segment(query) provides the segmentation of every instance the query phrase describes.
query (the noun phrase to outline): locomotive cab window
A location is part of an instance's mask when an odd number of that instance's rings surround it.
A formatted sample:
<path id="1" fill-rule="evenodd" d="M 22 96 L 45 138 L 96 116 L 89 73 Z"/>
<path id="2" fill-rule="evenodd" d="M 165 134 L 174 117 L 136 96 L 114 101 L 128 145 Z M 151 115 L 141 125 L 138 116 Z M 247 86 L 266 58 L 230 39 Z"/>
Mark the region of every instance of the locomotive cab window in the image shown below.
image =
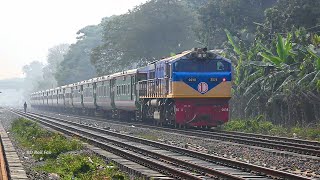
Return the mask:
<path id="1" fill-rule="evenodd" d="M 181 60 L 174 63 L 174 71 L 179 72 L 209 72 L 226 71 L 230 71 L 230 63 L 226 62 L 228 61 L 218 60 L 191 60 L 187 59 L 189 60 Z"/>

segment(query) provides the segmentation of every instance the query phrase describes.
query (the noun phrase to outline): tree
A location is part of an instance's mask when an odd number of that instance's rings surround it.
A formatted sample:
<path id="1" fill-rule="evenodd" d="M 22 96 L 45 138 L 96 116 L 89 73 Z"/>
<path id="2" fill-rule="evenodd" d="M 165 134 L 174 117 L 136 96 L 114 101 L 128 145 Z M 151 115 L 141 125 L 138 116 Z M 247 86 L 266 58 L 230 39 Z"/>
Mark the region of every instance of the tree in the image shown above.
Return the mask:
<path id="1" fill-rule="evenodd" d="M 282 32 L 291 31 L 294 26 L 297 29 L 304 27 L 304 28 L 308 29 L 312 32 L 319 31 L 320 27 L 316 28 L 311 28 L 320 24 L 320 1 L 298 0 L 279 0 L 273 7 L 266 10 L 266 17 L 265 28 L 272 28 L 272 32 Z"/>
<path id="2" fill-rule="evenodd" d="M 42 71 L 44 66 L 41 62 L 37 61 L 34 61 L 29 64 L 24 66 L 23 66 L 22 70 L 25 76 L 24 81 L 24 95 L 25 99 L 29 99 L 30 94 L 33 92 L 40 90 L 39 85 L 39 84 L 43 79 L 43 71 Z"/>
<path id="3" fill-rule="evenodd" d="M 92 49 L 100 45 L 101 44 L 102 34 L 101 35 L 102 28 L 101 26 L 91 25 L 92 26 L 87 26 L 83 28 L 77 32 L 78 36 L 77 38 L 77 42 L 69 47 L 69 51 L 65 54 L 64 59 L 60 64 L 57 71 L 55 73 L 55 77 L 59 85 L 63 85 L 80 81 L 85 79 L 89 79 L 96 76 L 95 70 L 93 66 L 91 65 L 90 60 L 90 56 Z"/>
<path id="4" fill-rule="evenodd" d="M 202 7 L 199 11 L 199 17 L 200 25 L 197 30 L 197 36 L 200 41 L 204 44 L 211 49 L 214 48 L 219 48 L 223 47 L 222 45 L 226 40 L 224 29 L 230 30 L 232 34 L 237 34 L 242 37 L 241 40 L 248 41 L 252 43 L 254 39 L 254 35 L 256 27 L 255 22 L 263 22 L 264 18 L 264 10 L 272 5 L 276 1 L 272 0 L 266 2 L 263 0 L 211 0 L 207 5 Z"/>
<path id="5" fill-rule="evenodd" d="M 311 41 L 315 35 L 309 34 L 302 29 L 288 34 L 284 37 L 279 34 L 273 38 L 271 43 L 266 42 L 262 43 L 258 39 L 249 50 L 245 50 L 235 43 L 230 33 L 228 33 L 229 40 L 235 54 L 230 54 L 241 62 L 237 64 L 236 78 L 234 90 L 234 96 L 232 100 L 233 112 L 233 117 L 246 118 L 260 115 L 264 115 L 267 119 L 275 123 L 287 125 L 305 125 L 310 123 L 314 123 L 320 118 L 320 114 L 318 110 L 320 107 L 320 92 L 317 84 L 320 78 L 320 51 L 315 41 Z M 264 59 L 254 58 L 251 54 L 255 54 L 259 55 Z M 268 43 L 268 47 L 264 45 Z"/>
<path id="6" fill-rule="evenodd" d="M 137 7 L 126 14 L 112 17 L 107 20 L 102 22 L 103 30 L 103 45 L 95 49 L 91 57 L 91 61 L 95 66 L 99 75 L 107 74 L 139 66 L 144 65 L 148 62 L 158 59 L 173 52 L 180 52 L 186 49 L 189 49 L 195 46 L 195 37 L 192 28 L 197 22 L 191 10 L 190 10 L 178 0 L 153 0 Z"/>
<path id="7" fill-rule="evenodd" d="M 48 63 L 43 69 L 43 82 L 42 80 L 39 84 L 39 87 L 42 89 L 46 89 L 53 88 L 57 86 L 57 82 L 54 75 L 56 74 L 58 69 L 59 69 L 60 64 L 64 59 L 64 57 L 67 53 L 69 49 L 69 44 L 60 44 L 49 49 L 47 59 L 47 63 Z"/>

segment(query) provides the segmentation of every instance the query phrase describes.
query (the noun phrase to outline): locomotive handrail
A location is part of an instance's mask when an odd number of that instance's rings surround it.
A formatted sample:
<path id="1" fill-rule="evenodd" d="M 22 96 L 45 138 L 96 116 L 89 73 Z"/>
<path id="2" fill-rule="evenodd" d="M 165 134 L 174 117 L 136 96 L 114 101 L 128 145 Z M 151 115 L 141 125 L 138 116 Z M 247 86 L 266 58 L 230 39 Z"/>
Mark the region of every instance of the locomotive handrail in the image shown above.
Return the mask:
<path id="1" fill-rule="evenodd" d="M 152 97 L 157 97 L 166 95 L 167 92 L 166 91 L 164 88 L 166 88 L 162 85 L 165 85 L 167 78 L 156 78 L 154 79 L 150 79 L 138 81 L 138 85 L 137 89 L 139 93 L 139 96 Z"/>

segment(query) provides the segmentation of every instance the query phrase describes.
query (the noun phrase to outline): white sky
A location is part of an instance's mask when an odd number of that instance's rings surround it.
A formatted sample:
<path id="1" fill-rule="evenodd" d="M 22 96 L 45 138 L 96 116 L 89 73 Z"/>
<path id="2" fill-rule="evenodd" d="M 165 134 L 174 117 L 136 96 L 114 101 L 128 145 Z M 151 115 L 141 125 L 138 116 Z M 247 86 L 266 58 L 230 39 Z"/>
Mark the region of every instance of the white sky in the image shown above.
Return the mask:
<path id="1" fill-rule="evenodd" d="M 32 61 L 37 60 L 42 62 L 46 61 L 47 52 L 49 48 L 62 43 L 74 43 L 77 31 L 86 26 L 99 23 L 103 17 L 122 14 L 148 0 L 0 0 L 0 79 L 4 79 L 18 77 L 22 77 L 22 67 Z"/>

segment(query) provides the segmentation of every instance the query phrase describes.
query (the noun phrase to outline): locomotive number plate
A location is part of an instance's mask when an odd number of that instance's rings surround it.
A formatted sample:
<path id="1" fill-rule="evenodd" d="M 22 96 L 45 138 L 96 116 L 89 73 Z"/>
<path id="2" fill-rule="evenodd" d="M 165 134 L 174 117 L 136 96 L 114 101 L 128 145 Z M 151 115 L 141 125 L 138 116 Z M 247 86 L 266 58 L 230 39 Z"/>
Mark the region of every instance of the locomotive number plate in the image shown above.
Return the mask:
<path id="1" fill-rule="evenodd" d="M 195 78 L 188 78 L 188 80 L 187 78 L 188 82 L 196 82 L 198 80 Z"/>
<path id="2" fill-rule="evenodd" d="M 209 80 L 210 82 L 214 82 L 218 81 L 218 78 L 210 78 Z"/>

